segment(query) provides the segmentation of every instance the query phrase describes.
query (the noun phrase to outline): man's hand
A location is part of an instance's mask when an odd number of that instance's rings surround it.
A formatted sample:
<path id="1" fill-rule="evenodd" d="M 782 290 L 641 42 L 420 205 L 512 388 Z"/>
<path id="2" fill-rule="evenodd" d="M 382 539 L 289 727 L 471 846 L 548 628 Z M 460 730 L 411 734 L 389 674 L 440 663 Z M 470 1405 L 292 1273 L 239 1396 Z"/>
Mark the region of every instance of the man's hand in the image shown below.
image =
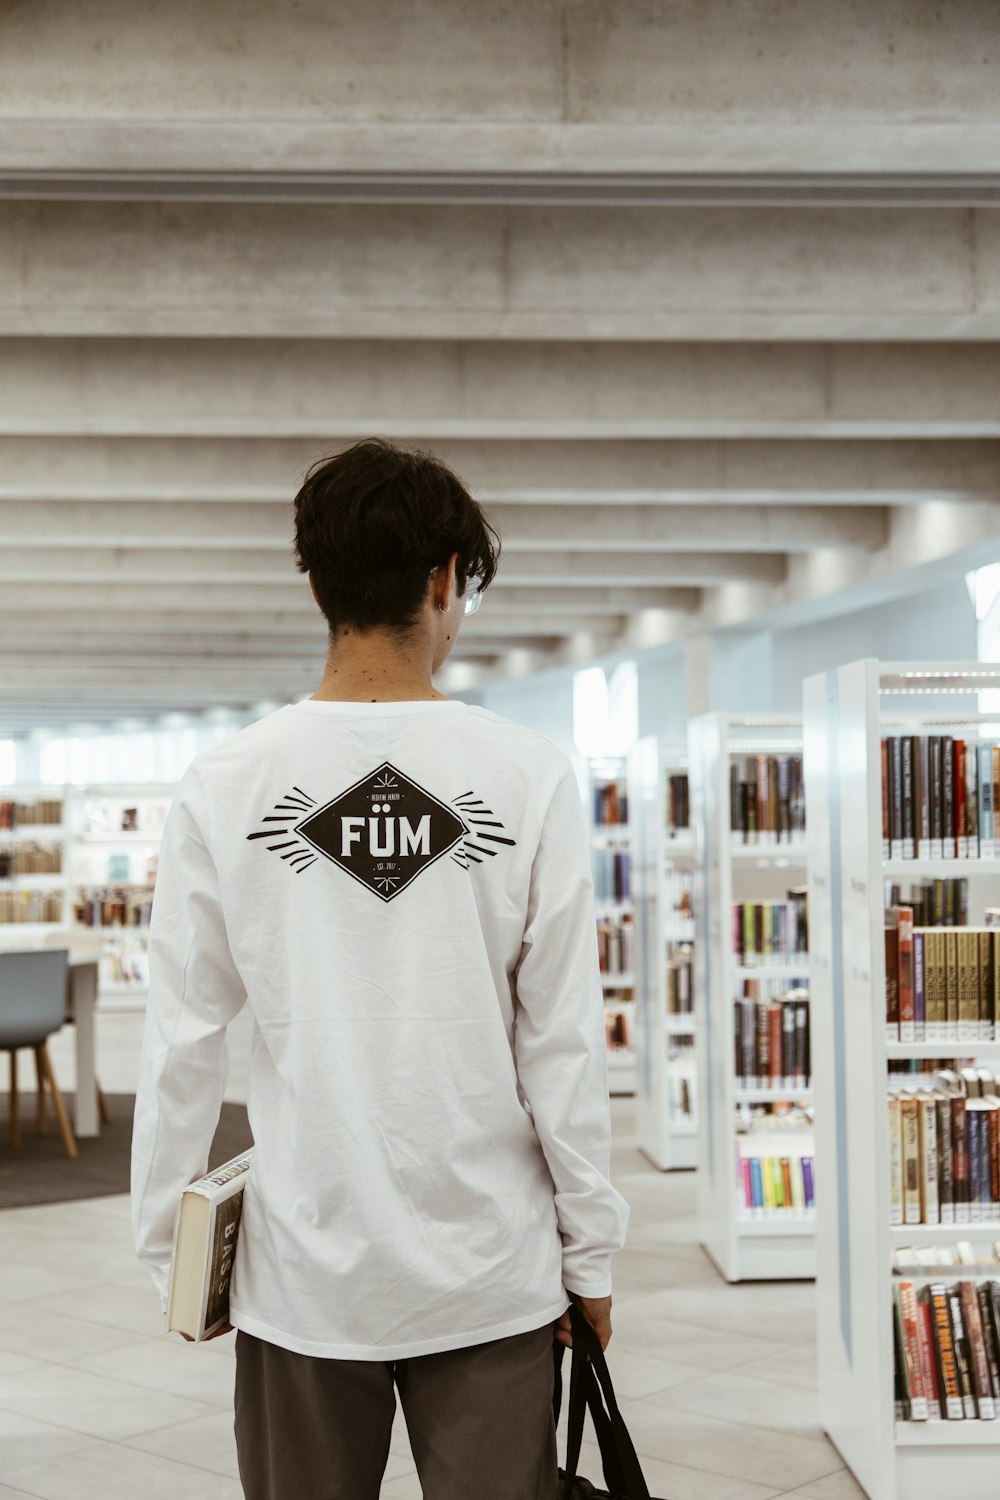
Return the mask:
<path id="1" fill-rule="evenodd" d="M 611 1313 L 612 1297 L 588 1298 L 569 1293 L 571 1297 L 597 1335 L 603 1351 L 607 1348 L 612 1336 Z M 572 1336 L 570 1314 L 568 1308 L 554 1326 L 556 1340 L 568 1348 L 572 1349 Z"/>
<path id="2" fill-rule="evenodd" d="M 214 1332 L 200 1341 L 206 1342 L 234 1330 L 232 1326 L 228 1321 Z M 196 1341 L 193 1337 L 185 1333 L 180 1334 L 185 1341 L 192 1342 Z"/>

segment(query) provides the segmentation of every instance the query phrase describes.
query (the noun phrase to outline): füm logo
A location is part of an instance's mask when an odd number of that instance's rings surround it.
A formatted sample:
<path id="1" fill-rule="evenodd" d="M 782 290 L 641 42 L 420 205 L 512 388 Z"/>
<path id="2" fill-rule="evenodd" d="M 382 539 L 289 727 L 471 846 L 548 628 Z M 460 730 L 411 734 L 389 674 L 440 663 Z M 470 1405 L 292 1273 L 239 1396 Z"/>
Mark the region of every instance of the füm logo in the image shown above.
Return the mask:
<path id="1" fill-rule="evenodd" d="M 283 829 L 271 828 L 249 835 L 250 839 L 269 838 L 268 848 L 276 850 L 298 870 L 306 869 L 322 855 L 387 902 L 400 893 L 425 869 L 462 844 L 469 828 L 454 810 L 386 762 L 332 800 L 319 808 L 296 787 L 264 822 L 284 825 Z"/>

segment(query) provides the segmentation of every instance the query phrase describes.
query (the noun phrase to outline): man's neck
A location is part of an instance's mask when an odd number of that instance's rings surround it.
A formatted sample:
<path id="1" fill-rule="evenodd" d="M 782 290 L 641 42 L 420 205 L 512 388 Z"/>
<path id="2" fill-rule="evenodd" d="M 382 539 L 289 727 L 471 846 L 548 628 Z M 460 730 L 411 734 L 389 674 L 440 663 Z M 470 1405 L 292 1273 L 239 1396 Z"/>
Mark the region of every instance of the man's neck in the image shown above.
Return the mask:
<path id="1" fill-rule="evenodd" d="M 447 700 L 446 696 L 435 689 L 432 680 L 432 652 L 429 644 L 421 639 L 402 639 L 393 632 L 381 630 L 365 631 L 341 630 L 331 642 L 322 681 L 313 698 L 330 701 L 390 701 Z"/>

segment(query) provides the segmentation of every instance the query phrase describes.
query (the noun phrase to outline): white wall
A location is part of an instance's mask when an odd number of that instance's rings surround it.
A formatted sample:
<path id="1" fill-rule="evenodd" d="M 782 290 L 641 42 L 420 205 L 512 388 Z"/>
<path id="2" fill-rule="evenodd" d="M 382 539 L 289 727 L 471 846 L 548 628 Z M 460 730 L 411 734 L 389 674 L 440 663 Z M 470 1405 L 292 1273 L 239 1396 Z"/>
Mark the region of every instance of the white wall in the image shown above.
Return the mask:
<path id="1" fill-rule="evenodd" d="M 910 660 L 975 661 L 977 657 L 977 619 L 966 585 L 962 579 L 939 589 L 899 599 L 871 608 L 774 634 L 773 707 L 779 711 L 801 711 L 803 677 L 868 656 L 888 661 Z"/>

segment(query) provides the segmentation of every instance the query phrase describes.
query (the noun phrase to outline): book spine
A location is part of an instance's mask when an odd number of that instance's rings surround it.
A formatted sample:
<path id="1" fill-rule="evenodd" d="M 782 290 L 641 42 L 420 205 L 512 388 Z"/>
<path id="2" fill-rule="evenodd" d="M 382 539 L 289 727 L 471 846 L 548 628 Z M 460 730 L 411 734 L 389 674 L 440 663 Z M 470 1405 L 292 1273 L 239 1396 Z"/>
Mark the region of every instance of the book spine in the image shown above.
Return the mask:
<path id="1" fill-rule="evenodd" d="M 898 1096 L 890 1095 L 888 1099 L 890 1162 L 890 1225 L 902 1225 L 904 1221 L 903 1198 L 903 1153 L 901 1111 L 901 1102 Z"/>
<path id="2" fill-rule="evenodd" d="M 927 736 L 915 736 L 914 741 L 916 820 L 917 828 L 917 852 L 922 857 L 929 856 L 931 847 L 929 777 L 930 772 L 929 759 L 929 741 Z"/>
<path id="3" fill-rule="evenodd" d="M 953 1224 L 955 1220 L 955 1211 L 952 1140 L 951 1101 L 948 1097 L 940 1096 L 936 1099 L 936 1137 L 938 1145 L 938 1189 L 940 1221 L 944 1224 Z"/>
<path id="4" fill-rule="evenodd" d="M 884 860 L 890 859 L 891 849 L 890 816 L 890 799 L 891 795 L 889 775 L 889 750 L 887 738 L 883 737 L 880 742 L 881 762 L 882 826 L 882 856 Z"/>
<path id="5" fill-rule="evenodd" d="M 978 986 L 979 974 L 978 933 L 969 929 L 957 929 L 956 934 L 956 948 L 958 964 L 958 1040 L 963 1041 L 977 1040 L 979 1035 L 978 1008 Z"/>
<path id="6" fill-rule="evenodd" d="M 928 797 L 930 808 L 930 856 L 937 858 L 942 857 L 943 837 L 943 806 L 942 802 L 943 782 L 943 763 L 941 736 L 929 736 L 928 740 L 929 762 Z"/>
<path id="7" fill-rule="evenodd" d="M 904 1225 L 915 1225 L 921 1223 L 919 1137 L 917 1101 L 909 1097 L 901 1100 L 901 1121 L 903 1160 L 903 1191 Z"/>
<path id="8" fill-rule="evenodd" d="M 902 793 L 902 857 L 913 859 L 916 851 L 915 843 L 914 757 L 913 753 L 914 743 L 913 736 L 907 735 L 899 738 Z"/>
<path id="9" fill-rule="evenodd" d="M 955 829 L 954 764 L 954 739 L 946 735 L 941 737 L 942 753 L 942 842 L 941 858 L 953 860 L 956 856 Z"/>
<path id="10" fill-rule="evenodd" d="M 916 1314 L 921 1373 L 927 1399 L 928 1415 L 929 1420 L 940 1420 L 942 1415 L 940 1394 L 934 1356 L 934 1333 L 931 1307 L 926 1300 L 918 1300 L 916 1304 Z"/>
<path id="11" fill-rule="evenodd" d="M 982 1115 L 977 1109 L 966 1108 L 966 1117 L 969 1193 L 969 1222 L 974 1223 L 980 1222 L 982 1216 L 981 1207 L 981 1187 L 982 1175 L 981 1152 L 981 1129 Z"/>
<path id="12" fill-rule="evenodd" d="M 935 1224 L 940 1223 L 938 1169 L 938 1154 L 935 1101 L 929 1095 L 918 1100 L 918 1118 L 919 1140 L 921 1220 L 923 1224 Z"/>
<path id="13" fill-rule="evenodd" d="M 969 1190 L 969 1169 L 967 1145 L 966 1102 L 964 1096 L 951 1099 L 951 1130 L 954 1207 L 954 1223 L 967 1225 L 970 1221 Z"/>
<path id="14" fill-rule="evenodd" d="M 956 857 L 965 859 L 969 857 L 966 791 L 967 772 L 966 767 L 967 757 L 965 740 L 955 739 L 953 743 L 954 763 L 954 785 Z"/>
<path id="15" fill-rule="evenodd" d="M 973 1420 L 977 1418 L 977 1410 L 972 1376 L 971 1357 L 967 1333 L 962 1315 L 961 1300 L 957 1288 L 953 1287 L 947 1289 L 946 1295 L 951 1326 L 954 1352 L 965 1418 Z"/>
<path id="16" fill-rule="evenodd" d="M 934 1341 L 939 1390 L 946 1419 L 955 1420 L 964 1420 L 964 1410 L 945 1285 L 935 1282 L 927 1291 L 932 1314 Z"/>
<path id="17" fill-rule="evenodd" d="M 812 1157 L 804 1156 L 800 1159 L 803 1178 L 803 1187 L 806 1211 L 811 1212 L 815 1207 L 813 1161 Z"/>
<path id="18" fill-rule="evenodd" d="M 926 1040 L 926 999 L 925 976 L 924 932 L 915 930 L 913 934 L 913 980 L 914 1002 L 914 1023 L 915 1039 L 919 1042 Z"/>
<path id="19" fill-rule="evenodd" d="M 901 1320 L 906 1370 L 907 1389 L 910 1407 L 910 1421 L 928 1420 L 928 1405 L 923 1381 L 917 1323 L 914 1287 L 911 1282 L 901 1282 L 896 1289 Z"/>
<path id="20" fill-rule="evenodd" d="M 978 963 L 976 1005 L 979 1040 L 992 1041 L 994 1030 L 992 981 L 993 983 L 993 964 L 992 959 L 993 933 L 988 929 L 980 929 L 977 934 L 977 951 Z"/>
<path id="21" fill-rule="evenodd" d="M 1000 1349 L 997 1344 L 996 1333 L 992 1318 L 989 1287 L 981 1283 L 976 1289 L 980 1321 L 990 1378 L 990 1386 L 996 1409 L 996 1403 L 1000 1402 Z"/>
<path id="22" fill-rule="evenodd" d="M 966 815 L 968 846 L 968 858 L 977 860 L 980 856 L 980 829 L 978 789 L 978 760 L 977 747 L 973 745 L 966 745 Z"/>
<path id="23" fill-rule="evenodd" d="M 915 1024 L 913 970 L 913 913 L 910 907 L 898 907 L 898 1025 L 900 1041 L 911 1042 L 915 1040 Z"/>
<path id="24" fill-rule="evenodd" d="M 886 911 L 884 936 L 885 972 L 886 1036 L 888 1041 L 899 1041 L 898 933 L 898 915 L 894 910 Z"/>
<path id="25" fill-rule="evenodd" d="M 957 932 L 954 928 L 949 928 L 944 932 L 946 1009 L 945 1014 L 945 1040 L 958 1042 L 959 1000 L 959 976 Z"/>
<path id="26" fill-rule="evenodd" d="M 750 1160 L 752 1195 L 755 1217 L 763 1217 L 765 1206 L 765 1199 L 760 1159 L 753 1156 Z"/>
<path id="27" fill-rule="evenodd" d="M 979 761 L 979 857 L 993 859 L 995 847 L 993 801 L 994 793 L 992 771 L 992 750 L 990 746 L 980 746 L 978 751 Z"/>
<path id="28" fill-rule="evenodd" d="M 891 820 L 891 859 L 903 858 L 904 835 L 903 820 L 903 801 L 902 740 L 898 735 L 889 738 L 891 802 L 890 806 Z"/>
<path id="29" fill-rule="evenodd" d="M 769 1040 L 770 1074 L 769 1083 L 772 1087 L 781 1088 L 783 1083 L 783 1007 L 779 1004 L 772 1004 L 769 1009 Z"/>

